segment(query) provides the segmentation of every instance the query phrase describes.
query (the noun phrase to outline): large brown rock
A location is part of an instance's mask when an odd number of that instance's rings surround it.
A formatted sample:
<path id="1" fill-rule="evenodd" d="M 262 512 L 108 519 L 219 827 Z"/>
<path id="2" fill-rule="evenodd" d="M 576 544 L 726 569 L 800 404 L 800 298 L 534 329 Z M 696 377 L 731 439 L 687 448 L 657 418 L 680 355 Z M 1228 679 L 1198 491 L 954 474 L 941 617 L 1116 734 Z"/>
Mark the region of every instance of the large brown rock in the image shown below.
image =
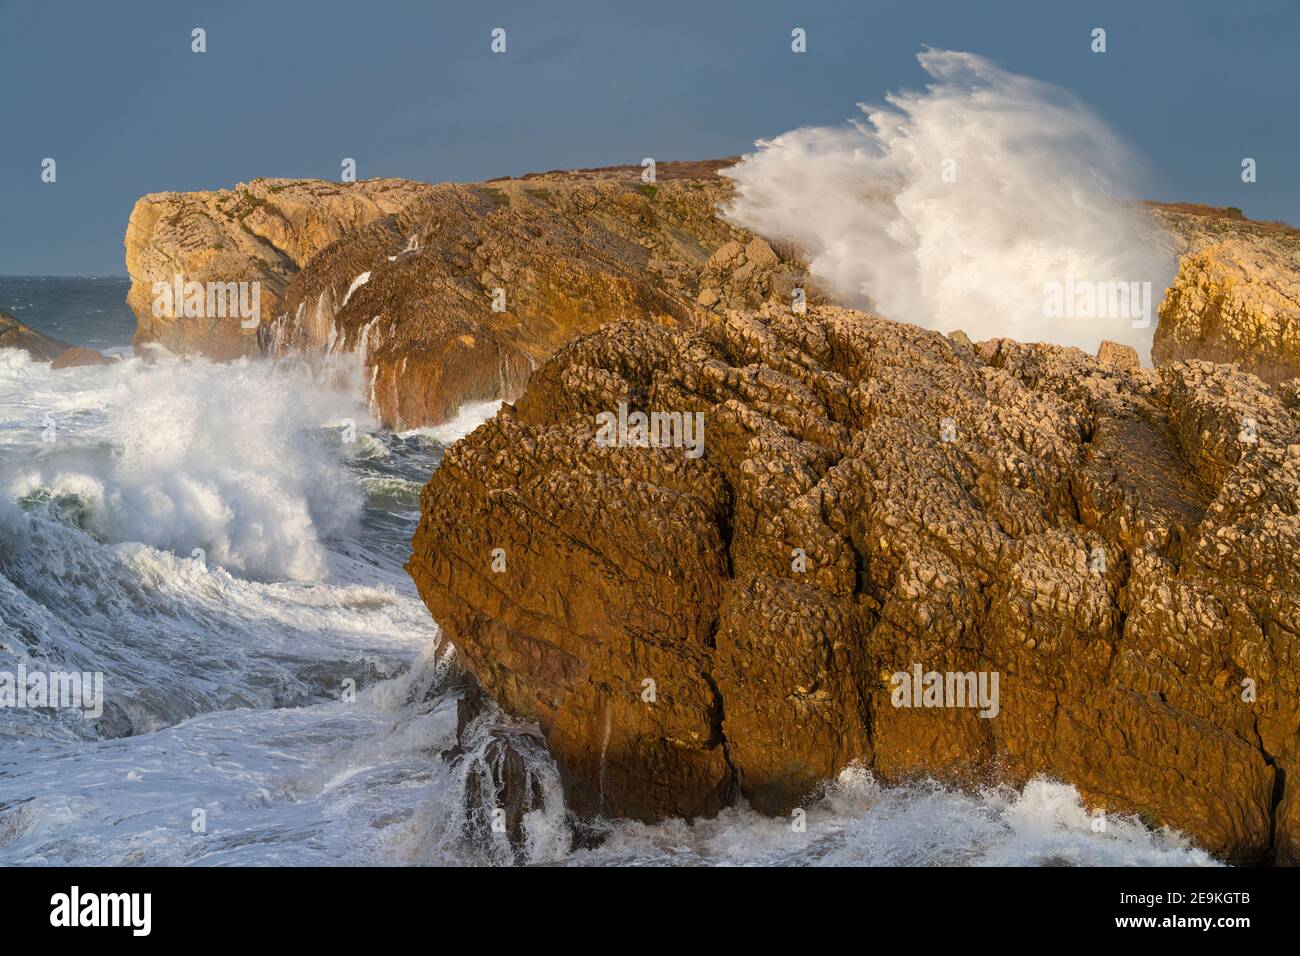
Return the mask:
<path id="1" fill-rule="evenodd" d="M 1156 372 L 1105 364 L 1076 350 L 999 340 L 973 345 L 861 313 L 821 306 L 801 315 L 773 304 L 688 325 L 617 322 L 564 348 L 534 373 L 521 399 L 450 450 L 426 488 L 409 568 L 424 599 L 483 688 L 508 711 L 541 727 L 576 810 L 646 818 L 710 815 L 739 793 L 765 812 L 785 813 L 848 763 L 859 760 L 886 782 L 926 774 L 958 783 L 1018 782 L 1043 772 L 1075 784 L 1093 808 L 1136 813 L 1152 824 L 1176 826 L 1228 860 L 1300 859 L 1300 801 L 1296 796 L 1300 694 L 1299 422 L 1295 389 L 1276 389 L 1229 366 L 1176 362 Z M 692 459 L 680 448 L 596 447 L 596 414 L 630 408 L 704 414 L 704 455 Z M 912 669 L 999 675 L 997 716 L 962 707 L 893 707 L 891 675 Z"/>

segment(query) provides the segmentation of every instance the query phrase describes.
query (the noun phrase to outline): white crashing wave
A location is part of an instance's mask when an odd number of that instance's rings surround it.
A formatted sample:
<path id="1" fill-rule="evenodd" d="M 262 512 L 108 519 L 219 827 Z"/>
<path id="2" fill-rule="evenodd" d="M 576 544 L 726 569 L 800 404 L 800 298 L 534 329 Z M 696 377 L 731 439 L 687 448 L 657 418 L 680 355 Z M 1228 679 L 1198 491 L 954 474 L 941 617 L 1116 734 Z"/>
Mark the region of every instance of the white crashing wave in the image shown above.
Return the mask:
<path id="1" fill-rule="evenodd" d="M 426 438 L 440 445 L 449 445 L 465 437 L 476 429 L 482 423 L 494 417 L 504 401 L 500 400 L 491 400 L 482 402 L 472 402 L 462 405 L 454 416 L 435 426 L 427 426 L 402 432 L 403 437 L 418 436 Z"/>
<path id="2" fill-rule="evenodd" d="M 668 863 L 696 865 L 928 866 L 1214 866 L 1214 860 L 1175 831 L 1152 831 L 1134 819 L 1120 815 L 1108 817 L 1103 828 L 1087 810 L 1074 787 L 1040 777 L 1018 791 L 1002 787 L 969 794 L 929 782 L 883 788 L 868 771 L 852 765 L 806 806 L 799 830 L 790 818 L 764 817 L 742 807 L 729 808 L 712 820 L 667 823 L 651 826 L 624 820 L 612 825 L 601 847 L 572 855 L 575 865 L 662 865 Z"/>
<path id="3" fill-rule="evenodd" d="M 363 498 L 345 472 L 320 427 L 367 417 L 337 390 L 311 386 L 262 362 L 220 366 L 197 360 L 146 367 L 130 361 L 104 375 L 93 422 L 85 421 L 89 408 L 51 412 L 55 435 L 29 467 L 8 476 L 10 496 L 76 500 L 84 513 L 84 527 L 106 542 L 139 542 L 188 556 L 200 548 L 206 561 L 244 576 L 263 579 L 320 580 L 326 575 L 325 538 L 342 532 L 360 513 Z"/>
<path id="4" fill-rule="evenodd" d="M 929 50 L 917 57 L 934 81 L 923 91 L 887 95 L 887 106 L 861 106 L 866 118 L 838 128 L 804 127 L 756 144 L 758 150 L 724 173 L 734 181 L 737 193 L 728 214 L 741 224 L 769 237 L 793 240 L 810 255 L 812 272 L 844 299 L 896 319 L 943 331 L 961 328 L 977 339 L 1002 336 L 1095 349 L 1103 338 L 1128 343 L 1147 356 L 1158 303 L 1175 269 L 1163 237 L 1146 215 L 1127 203 L 1139 164 L 1107 125 L 1062 89 L 1000 69 L 986 59 L 967 53 Z M 1048 283 L 1151 282 L 1150 328 L 1136 328 L 1131 314 L 1107 318 L 1048 318 L 1046 287 Z"/>

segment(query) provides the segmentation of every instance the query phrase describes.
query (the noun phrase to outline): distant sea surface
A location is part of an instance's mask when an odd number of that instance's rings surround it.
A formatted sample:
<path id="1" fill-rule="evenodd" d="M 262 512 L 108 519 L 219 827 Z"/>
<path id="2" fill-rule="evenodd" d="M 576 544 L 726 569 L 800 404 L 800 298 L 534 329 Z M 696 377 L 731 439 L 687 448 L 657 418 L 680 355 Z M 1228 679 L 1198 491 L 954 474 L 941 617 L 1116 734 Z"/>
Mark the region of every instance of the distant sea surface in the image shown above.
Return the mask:
<path id="1" fill-rule="evenodd" d="M 0 308 L 31 328 L 75 345 L 102 350 L 130 347 L 136 320 L 125 301 L 131 281 L 125 276 L 89 277 L 42 276 L 0 276 Z"/>

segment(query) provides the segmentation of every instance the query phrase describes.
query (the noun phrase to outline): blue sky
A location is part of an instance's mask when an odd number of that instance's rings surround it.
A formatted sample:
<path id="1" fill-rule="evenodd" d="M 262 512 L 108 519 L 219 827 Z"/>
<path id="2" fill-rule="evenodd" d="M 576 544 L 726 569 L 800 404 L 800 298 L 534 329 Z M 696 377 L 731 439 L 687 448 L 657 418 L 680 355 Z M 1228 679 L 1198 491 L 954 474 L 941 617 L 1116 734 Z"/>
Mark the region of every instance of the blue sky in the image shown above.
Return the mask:
<path id="1" fill-rule="evenodd" d="M 1009 70 L 1061 84 L 1103 116 L 1149 164 L 1149 197 L 1239 206 L 1252 217 L 1300 222 L 1300 124 L 1297 120 L 1300 4 L 1292 0 L 1136 0 L 1078 3 L 1037 0 L 856 0 L 852 2 L 602 2 L 463 3 L 321 0 L 312 3 L 161 0 L 0 0 L 0 274 L 123 274 L 123 232 L 135 198 L 152 191 L 220 188 L 261 176 L 338 178 L 343 157 L 356 158 L 359 178 L 398 176 L 431 181 L 480 179 L 546 169 L 724 156 L 747 150 L 754 140 L 802 125 L 838 123 L 891 90 L 924 85 L 915 54 L 925 45 L 984 54 Z M 508 53 L 490 53 L 490 30 L 507 29 Z M 790 53 L 790 30 L 807 29 L 808 53 Z M 1258 160 L 1258 182 L 1240 182 L 1243 156 Z M 1107 29 L 1107 53 L 1089 51 L 1091 29 Z M 192 28 L 207 30 L 207 53 L 191 53 Z M 41 161 L 56 158 L 58 182 L 41 183 Z"/>

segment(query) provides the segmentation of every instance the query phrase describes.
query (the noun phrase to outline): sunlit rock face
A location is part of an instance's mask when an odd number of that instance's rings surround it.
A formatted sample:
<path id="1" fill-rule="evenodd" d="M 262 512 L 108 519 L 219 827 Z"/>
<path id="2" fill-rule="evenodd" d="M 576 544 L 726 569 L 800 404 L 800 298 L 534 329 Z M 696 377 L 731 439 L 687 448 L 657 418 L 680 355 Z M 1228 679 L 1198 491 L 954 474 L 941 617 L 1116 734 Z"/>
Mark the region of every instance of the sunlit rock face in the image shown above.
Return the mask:
<path id="1" fill-rule="evenodd" d="M 1191 358 L 1233 363 L 1273 384 L 1300 376 L 1300 231 L 1277 224 L 1245 220 L 1233 211 L 1203 207 L 1155 206 L 1154 213 L 1177 240 L 1182 257 L 1177 277 L 1165 294 L 1152 352 L 1156 364 Z"/>
<path id="2" fill-rule="evenodd" d="M 1294 861 L 1300 853 L 1300 817 L 1293 794 L 1300 708 L 1299 418 L 1291 396 L 1229 366 L 1177 362 L 1155 372 L 1061 347 L 996 340 L 974 343 L 837 307 L 812 307 L 804 315 L 774 304 L 683 327 L 642 321 L 612 324 L 562 349 L 534 373 L 521 399 L 451 450 L 425 490 L 410 570 L 424 599 L 482 685 L 505 710 L 539 726 L 563 771 L 568 799 L 577 810 L 643 818 L 708 815 L 739 796 L 768 813 L 786 813 L 854 760 L 889 782 L 925 774 L 960 783 L 1021 782 L 1043 772 L 1076 785 L 1095 810 L 1123 811 L 1178 828 L 1224 859 Z M 625 404 L 632 412 L 703 414 L 703 455 L 663 441 L 597 442 L 601 416 Z M 951 676 L 974 678 L 963 701 L 954 697 Z"/>
<path id="3" fill-rule="evenodd" d="M 199 354 L 221 360 L 260 353 L 259 328 L 214 315 L 186 315 L 178 302 L 167 310 L 156 308 L 155 283 L 172 284 L 179 275 L 184 282 L 258 283 L 262 319 L 275 316 L 287 281 L 319 250 L 366 223 L 397 214 L 431 186 L 393 178 L 341 184 L 316 180 L 258 179 L 230 190 L 153 193 L 138 200 L 129 219 L 125 239 L 126 266 L 133 281 L 126 300 L 137 317 L 136 350 L 154 342 L 177 354 Z"/>
<path id="4" fill-rule="evenodd" d="M 779 242 L 770 244 L 718 214 L 732 187 L 716 174 L 730 159 L 696 163 L 660 163 L 649 183 L 641 166 L 565 171 L 473 184 L 426 185 L 389 179 L 353 184 L 265 180 L 218 193 L 158 194 L 139 201 L 127 233 L 128 263 L 134 280 L 129 300 L 138 317 L 137 348 L 156 342 L 175 352 L 220 358 L 267 353 L 278 358 L 343 352 L 360 356 L 371 406 L 385 423 L 409 428 L 444 421 L 464 403 L 518 397 L 531 372 L 558 347 L 608 322 L 635 318 L 680 322 L 772 300 L 792 301 L 796 287 L 811 302 L 819 299 L 795 250 Z M 258 281 L 261 289 L 261 320 L 254 329 L 227 317 L 157 317 L 153 282 L 173 282 L 176 275 L 198 283 Z"/>

